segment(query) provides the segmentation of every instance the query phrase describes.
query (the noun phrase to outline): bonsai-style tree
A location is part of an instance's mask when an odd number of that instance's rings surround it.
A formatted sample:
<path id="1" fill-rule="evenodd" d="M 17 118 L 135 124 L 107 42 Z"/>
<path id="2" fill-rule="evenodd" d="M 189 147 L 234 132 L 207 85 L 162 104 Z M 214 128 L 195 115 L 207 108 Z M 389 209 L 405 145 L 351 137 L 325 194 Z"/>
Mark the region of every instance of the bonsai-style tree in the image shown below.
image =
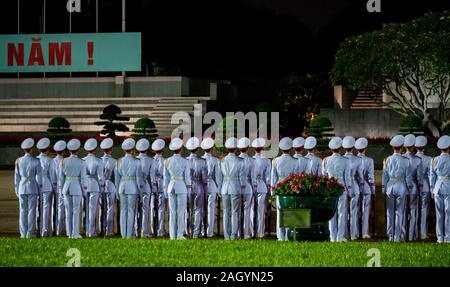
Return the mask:
<path id="1" fill-rule="evenodd" d="M 49 123 L 48 126 L 47 132 L 57 134 L 66 134 L 71 132 L 73 130 L 71 129 L 70 128 L 70 123 L 65 118 L 61 117 L 54 117 L 56 118 L 52 118 Z"/>
<path id="2" fill-rule="evenodd" d="M 134 129 L 131 131 L 135 134 L 132 135 L 133 137 L 138 139 L 142 138 L 146 138 L 150 140 L 151 141 L 157 138 L 158 137 L 157 130 L 153 121 L 146 117 L 144 118 L 140 118 L 134 125 Z"/>
<path id="3" fill-rule="evenodd" d="M 310 121 L 307 131 L 308 136 L 313 136 L 317 138 L 318 139 L 329 138 L 334 136 L 333 130 L 334 131 L 331 121 L 327 118 L 325 117 L 317 116 Z"/>
<path id="4" fill-rule="evenodd" d="M 382 104 L 405 116 L 412 115 L 420 118 L 422 124 L 436 136 L 442 135 L 450 125 L 450 13 L 446 12 L 439 13 L 428 13 L 417 19 L 406 23 L 385 25 L 382 30 L 370 32 L 346 39 L 340 46 L 335 58 L 335 63 L 331 73 L 331 80 L 334 85 L 340 84 L 347 85 L 354 90 L 370 91 L 374 94 L 384 93 L 385 98 Z"/>
<path id="5" fill-rule="evenodd" d="M 424 133 L 424 128 L 421 119 L 416 116 L 412 115 L 409 115 L 402 118 L 400 124 L 399 133 L 404 135 L 409 134 L 411 134 L 420 135 Z"/>
<path id="6" fill-rule="evenodd" d="M 116 131 L 125 132 L 129 131 L 129 128 L 125 124 L 121 123 L 116 123 L 113 121 L 129 121 L 130 118 L 125 116 L 119 116 L 122 112 L 118 106 L 112 104 L 107 106 L 103 110 L 103 114 L 100 115 L 100 119 L 105 121 L 98 121 L 93 124 L 103 126 L 101 133 L 109 136 L 115 136 Z"/>

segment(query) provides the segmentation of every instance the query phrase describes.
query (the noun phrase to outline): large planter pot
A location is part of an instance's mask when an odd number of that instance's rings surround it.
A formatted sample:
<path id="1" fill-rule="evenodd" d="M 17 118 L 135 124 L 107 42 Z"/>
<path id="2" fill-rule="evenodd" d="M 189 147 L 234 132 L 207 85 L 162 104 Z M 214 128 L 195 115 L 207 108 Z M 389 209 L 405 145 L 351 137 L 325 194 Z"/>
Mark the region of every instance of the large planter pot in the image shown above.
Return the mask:
<path id="1" fill-rule="evenodd" d="M 306 240 L 311 241 L 320 241 L 329 239 L 329 227 L 328 223 L 334 215 L 336 211 L 339 197 L 334 197 L 326 199 L 317 197 L 305 196 L 279 196 L 278 201 L 279 199 L 280 208 L 283 215 L 287 212 L 297 212 L 302 220 L 309 221 L 307 222 L 299 222 L 299 228 L 289 228 L 287 235 L 289 240 L 295 240 L 302 241 Z"/>

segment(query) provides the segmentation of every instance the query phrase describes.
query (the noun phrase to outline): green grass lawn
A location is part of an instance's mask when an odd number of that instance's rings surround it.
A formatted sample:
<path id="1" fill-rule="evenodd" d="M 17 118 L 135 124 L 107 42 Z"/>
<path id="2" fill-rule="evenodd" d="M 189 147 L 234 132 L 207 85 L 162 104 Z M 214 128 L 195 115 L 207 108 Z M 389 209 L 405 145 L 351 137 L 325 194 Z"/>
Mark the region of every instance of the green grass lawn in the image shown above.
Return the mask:
<path id="1" fill-rule="evenodd" d="M 69 248 L 77 248 L 80 252 L 80 266 L 130 266 L 169 267 L 173 266 L 182 267 L 186 266 L 193 267 L 199 266 L 204 267 L 217 266 L 235 267 L 282 266 L 351 266 L 364 267 L 371 258 L 368 254 L 368 249 L 377 248 L 380 252 L 381 266 L 450 266 L 450 244 L 422 243 L 358 242 L 337 243 L 321 242 L 280 242 L 272 240 L 256 241 L 195 240 L 175 241 L 164 239 L 92 239 L 72 240 L 64 238 L 36 239 L 0 238 L 0 266 L 66 266 L 68 261 L 71 257 L 66 255 Z"/>

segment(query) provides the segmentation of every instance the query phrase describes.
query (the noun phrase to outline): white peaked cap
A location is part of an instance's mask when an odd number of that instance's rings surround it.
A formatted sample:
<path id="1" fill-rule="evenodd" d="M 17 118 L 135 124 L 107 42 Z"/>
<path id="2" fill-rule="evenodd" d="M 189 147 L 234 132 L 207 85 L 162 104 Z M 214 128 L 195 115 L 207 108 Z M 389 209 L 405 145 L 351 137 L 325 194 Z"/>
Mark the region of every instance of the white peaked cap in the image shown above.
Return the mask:
<path id="1" fill-rule="evenodd" d="M 169 149 L 172 151 L 178 150 L 182 148 L 183 144 L 183 141 L 179 138 L 173 138 L 170 143 L 169 145 Z"/>
<path id="2" fill-rule="evenodd" d="M 145 151 L 149 149 L 150 145 L 149 141 L 147 139 L 143 138 L 141 139 L 139 139 L 136 144 L 136 149 L 139 151 Z"/>
<path id="3" fill-rule="evenodd" d="M 395 136 L 391 139 L 390 144 L 393 147 L 399 147 L 403 146 L 404 142 L 405 139 L 403 135 L 397 135 Z"/>
<path id="4" fill-rule="evenodd" d="M 265 139 L 263 138 L 257 138 L 253 140 L 252 145 L 253 148 L 264 148 L 266 143 Z"/>
<path id="5" fill-rule="evenodd" d="M 341 148 L 342 144 L 342 139 L 339 137 L 333 137 L 329 142 L 328 146 L 329 146 L 330 149 L 337 149 Z"/>
<path id="6" fill-rule="evenodd" d="M 437 143 L 437 147 L 442 150 L 445 150 L 449 148 L 450 144 L 450 137 L 448 135 L 444 135 L 440 137 Z"/>
<path id="7" fill-rule="evenodd" d="M 131 138 L 127 138 L 129 139 L 124 140 L 121 146 L 124 151 L 131 150 L 135 147 L 135 140 Z"/>
<path id="8" fill-rule="evenodd" d="M 67 144 L 67 149 L 70 151 L 75 151 L 79 149 L 81 145 L 81 142 L 77 139 L 74 139 L 70 140 Z"/>
<path id="9" fill-rule="evenodd" d="M 165 141 L 162 139 L 156 139 L 152 144 L 151 148 L 152 148 L 153 151 L 158 151 L 164 149 L 165 145 Z"/>
<path id="10" fill-rule="evenodd" d="M 368 140 L 366 138 L 362 137 L 360 138 L 358 138 L 355 143 L 355 148 L 359 150 L 364 149 L 368 146 Z"/>
<path id="11" fill-rule="evenodd" d="M 409 134 L 405 136 L 404 141 L 404 146 L 407 147 L 413 147 L 415 144 L 416 137 L 413 134 Z"/>
<path id="12" fill-rule="evenodd" d="M 205 138 L 201 143 L 201 147 L 203 150 L 207 150 L 212 148 L 214 145 L 214 140 L 211 138 Z"/>
<path id="13" fill-rule="evenodd" d="M 418 136 L 417 138 L 416 136 L 415 145 L 417 147 L 425 147 L 427 144 L 427 138 L 424 136 Z"/>
<path id="14" fill-rule="evenodd" d="M 34 143 L 34 139 L 30 138 L 28 138 L 24 140 L 21 144 L 21 149 L 29 149 L 33 147 L 35 142 Z"/>
<path id="15" fill-rule="evenodd" d="M 65 150 L 67 145 L 65 141 L 63 140 L 58 140 L 60 141 L 56 142 L 53 149 L 57 152 L 63 151 Z"/>
<path id="16" fill-rule="evenodd" d="M 188 139 L 185 145 L 185 147 L 189 150 L 193 150 L 197 149 L 200 145 L 200 140 L 196 137 L 192 137 Z"/>
<path id="17" fill-rule="evenodd" d="M 50 140 L 47 138 L 43 138 L 39 140 L 36 145 L 37 149 L 41 150 L 44 149 L 48 148 L 50 144 Z"/>
<path id="18" fill-rule="evenodd" d="M 244 149 L 249 147 L 251 143 L 250 139 L 246 137 L 244 137 L 238 140 L 238 145 L 236 146 L 240 149 Z"/>
<path id="19" fill-rule="evenodd" d="M 235 149 L 237 146 L 237 139 L 235 137 L 231 137 L 227 139 L 225 143 L 225 147 L 229 149 Z"/>
<path id="20" fill-rule="evenodd" d="M 92 138 L 91 138 L 87 140 L 84 145 L 84 149 L 87 151 L 91 151 L 97 148 L 98 143 L 97 143 L 96 139 Z"/>
<path id="21" fill-rule="evenodd" d="M 100 147 L 102 149 L 109 149 L 113 147 L 113 140 L 110 138 L 106 138 L 101 142 Z"/>
<path id="22" fill-rule="evenodd" d="M 298 148 L 304 146 L 305 142 L 305 139 L 302 137 L 298 137 L 294 139 L 293 142 L 293 148 Z"/>
<path id="23" fill-rule="evenodd" d="M 355 145 L 355 138 L 351 136 L 346 136 L 342 141 L 342 145 L 344 149 L 349 149 L 354 147 Z"/>
<path id="24" fill-rule="evenodd" d="M 288 150 L 292 148 L 292 139 L 288 137 L 285 137 L 281 139 L 279 143 L 279 149 L 284 150 Z"/>
<path id="25" fill-rule="evenodd" d="M 317 143 L 317 139 L 315 137 L 311 136 L 307 138 L 306 138 L 304 146 L 305 149 L 312 149 L 316 147 Z"/>

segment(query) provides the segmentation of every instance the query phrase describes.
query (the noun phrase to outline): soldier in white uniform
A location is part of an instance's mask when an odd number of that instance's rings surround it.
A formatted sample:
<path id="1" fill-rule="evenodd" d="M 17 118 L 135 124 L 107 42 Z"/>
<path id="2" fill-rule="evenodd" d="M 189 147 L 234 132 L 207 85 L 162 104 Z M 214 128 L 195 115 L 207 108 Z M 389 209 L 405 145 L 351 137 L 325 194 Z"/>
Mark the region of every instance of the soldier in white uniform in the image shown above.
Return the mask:
<path id="1" fill-rule="evenodd" d="M 81 142 L 77 139 L 72 139 L 67 144 L 67 148 L 71 153 L 70 157 L 61 160 L 58 179 L 58 188 L 61 188 L 64 199 L 64 204 L 66 212 L 66 233 L 69 238 L 82 238 L 80 235 L 80 213 L 81 201 L 83 194 L 82 184 L 85 188 L 87 183 L 85 162 L 78 157 Z"/>
<path id="2" fill-rule="evenodd" d="M 362 203 L 362 239 L 370 239 L 369 228 L 369 220 L 371 212 L 372 201 L 372 197 L 375 193 L 374 161 L 372 158 L 366 156 L 366 151 L 368 144 L 368 140 L 365 138 L 360 138 L 355 142 L 355 147 L 358 151 L 358 157 L 362 159 L 363 173 L 363 182 L 360 186 L 360 191 Z"/>
<path id="3" fill-rule="evenodd" d="M 421 158 L 416 156 L 414 148 L 415 142 L 416 139 L 414 135 L 410 134 L 405 137 L 404 146 L 407 150 L 404 156 L 409 159 L 412 175 L 413 183 L 413 187 L 408 196 L 407 204 L 409 209 L 409 241 L 417 240 L 419 234 L 418 225 L 418 219 L 419 199 L 420 191 L 423 186 L 423 171 Z M 408 218 L 407 214 L 404 219 L 404 224 L 403 235 L 406 239 L 406 226 L 408 223 L 407 218 Z"/>
<path id="4" fill-rule="evenodd" d="M 205 188 L 207 184 L 207 166 L 205 160 L 197 156 L 197 152 L 200 145 L 200 140 L 195 137 L 190 137 L 185 144 L 186 149 L 190 151 L 190 155 L 186 159 L 188 160 L 191 174 L 192 188 L 188 190 L 187 211 L 186 209 L 187 234 L 193 236 L 193 238 L 199 238 L 201 233 L 201 228 L 203 224 L 205 199 Z"/>
<path id="5" fill-rule="evenodd" d="M 53 199 L 57 190 L 57 179 L 55 171 L 54 162 L 47 154 L 48 154 L 50 144 L 50 140 L 47 138 L 41 138 L 36 145 L 41 154 L 36 157 L 40 160 L 42 171 L 42 187 L 40 195 L 40 226 L 41 236 L 45 237 L 49 236 L 52 232 L 50 225 L 52 221 L 51 214 Z"/>
<path id="6" fill-rule="evenodd" d="M 438 243 L 450 243 L 450 157 L 449 153 L 450 141 L 450 137 L 446 135 L 439 137 L 437 146 L 441 151 L 440 155 L 432 159 L 430 171 L 430 184 L 435 202 L 436 210 L 436 234 Z"/>
<path id="7" fill-rule="evenodd" d="M 104 154 L 101 159 L 103 164 L 103 176 L 105 181 L 104 194 L 101 199 L 106 201 L 104 205 L 107 208 L 101 212 L 106 212 L 104 227 L 105 230 L 101 230 L 106 237 L 114 235 L 114 208 L 116 196 L 115 175 L 116 160 L 111 156 L 112 152 L 113 144 L 113 140 L 110 138 L 106 138 L 100 143 L 100 148 L 103 150 Z"/>
<path id="8" fill-rule="evenodd" d="M 187 204 L 187 199 L 188 189 L 192 189 L 191 174 L 188 160 L 182 157 L 180 153 L 184 142 L 179 138 L 173 138 L 169 145 L 169 149 L 175 154 L 164 161 L 164 187 L 165 191 L 168 195 L 169 203 L 169 234 L 171 239 L 179 239 L 183 240 L 186 239 L 183 235 L 185 228 L 185 215 Z"/>
<path id="9" fill-rule="evenodd" d="M 245 187 L 242 191 L 242 195 L 241 202 L 243 210 L 243 215 L 240 211 L 240 218 L 239 227 L 242 226 L 243 234 L 244 239 L 250 239 L 252 235 L 251 229 L 253 228 L 253 212 L 251 212 L 252 207 L 254 206 L 253 201 L 253 186 L 256 182 L 256 180 L 253 176 L 252 170 L 253 172 L 254 160 L 246 154 L 251 143 L 250 138 L 244 137 L 240 139 L 239 138 L 237 147 L 239 148 L 240 152 L 239 158 L 242 159 L 245 177 Z M 238 232 L 238 237 L 240 237 L 240 232 Z"/>
<path id="10" fill-rule="evenodd" d="M 387 201 L 387 234 L 390 241 L 403 241 L 402 236 L 404 215 L 405 215 L 406 196 L 408 193 L 413 187 L 412 175 L 409 160 L 400 153 L 404 143 L 404 136 L 398 135 L 391 139 L 390 144 L 393 147 L 394 153 L 385 159 L 383 163 L 382 193 L 386 195 Z"/>
<path id="11" fill-rule="evenodd" d="M 416 156 L 420 158 L 422 162 L 422 167 L 423 179 L 422 188 L 420 191 L 420 196 L 419 200 L 420 208 L 420 236 L 422 240 L 426 240 L 428 237 L 428 227 L 427 223 L 430 198 L 430 177 L 429 179 L 431 162 L 432 158 L 429 156 L 424 154 L 424 150 L 427 144 L 427 139 L 423 136 L 417 136 L 415 142 L 415 146 L 417 150 Z"/>
<path id="12" fill-rule="evenodd" d="M 219 159 L 212 155 L 212 149 L 214 146 L 214 140 L 211 138 L 205 138 L 201 143 L 201 147 L 205 153 L 202 157 L 206 161 L 207 171 L 207 184 L 206 188 L 207 196 L 207 224 L 208 222 L 207 231 L 207 237 L 213 237 L 214 233 L 215 212 L 216 208 L 216 200 L 217 194 L 221 187 L 222 183 L 222 174 L 219 168 Z"/>
<path id="13" fill-rule="evenodd" d="M 57 236 L 62 235 L 65 231 L 65 215 L 64 198 L 61 189 L 57 188 L 57 191 L 55 192 L 56 200 L 56 206 L 54 206 L 54 211 L 56 214 L 55 230 Z M 66 143 L 64 140 L 57 141 L 54 146 L 54 149 L 57 154 L 53 160 L 54 162 L 53 166 L 55 169 L 54 173 L 59 177 L 59 169 L 61 160 L 64 158 L 64 154 L 66 149 Z"/>
<path id="14" fill-rule="evenodd" d="M 311 136 L 305 139 L 304 148 L 307 152 L 307 153 L 304 158 L 308 158 L 310 160 L 310 164 L 309 173 L 315 175 L 321 175 L 322 173 L 322 159 L 316 156 L 315 154 L 315 150 L 317 143 L 317 141 L 315 137 Z"/>
<path id="15" fill-rule="evenodd" d="M 16 160 L 15 165 L 15 193 L 19 200 L 20 215 L 19 218 L 19 226 L 21 238 L 30 238 L 34 237 L 34 230 L 36 218 L 36 211 L 38 195 L 42 186 L 42 168 L 39 160 L 32 155 L 34 143 L 34 139 L 28 138 L 22 142 L 21 147 L 25 154 Z"/>
<path id="16" fill-rule="evenodd" d="M 352 184 L 350 172 L 350 164 L 348 159 L 340 154 L 339 152 L 342 145 L 342 139 L 338 137 L 333 137 L 329 143 L 329 147 L 332 152 L 331 156 L 327 157 L 323 160 L 322 169 L 323 174 L 330 177 L 335 177 L 340 184 L 344 186 L 344 192 L 339 198 L 337 209 L 335 214 L 329 223 L 330 235 L 330 242 L 344 242 L 348 240 L 345 237 L 347 226 L 347 198 L 348 194 L 352 192 Z"/>
<path id="17" fill-rule="evenodd" d="M 165 236 L 165 221 L 166 207 L 167 195 L 164 190 L 164 183 L 163 179 L 164 169 L 164 163 L 163 152 L 165 145 L 164 140 L 160 139 L 156 139 L 152 144 L 152 149 L 155 153 L 153 158 L 153 162 L 150 173 L 152 186 L 152 191 L 153 195 L 151 205 L 151 224 L 153 232 L 157 234 L 160 237 Z"/>
<path id="18" fill-rule="evenodd" d="M 221 192 L 223 207 L 223 218 L 224 240 L 233 240 L 238 239 L 239 219 L 239 214 L 241 211 L 241 197 L 242 191 L 245 187 L 246 179 L 245 172 L 243 164 L 243 160 L 235 155 L 235 151 L 237 147 L 237 139 L 233 137 L 226 139 L 225 146 L 229 152 L 220 162 L 220 167 L 223 177 Z"/>
<path id="19" fill-rule="evenodd" d="M 255 150 L 255 155 L 253 156 L 254 162 L 253 170 L 252 171 L 253 175 L 252 176 L 255 180 L 253 188 L 256 202 L 256 237 L 260 239 L 264 238 L 265 230 L 265 220 L 266 202 L 266 198 L 267 194 L 270 189 L 271 171 L 271 161 L 260 153 L 264 148 L 266 143 L 263 138 L 257 138 L 252 142 L 252 146 Z"/>
<path id="20" fill-rule="evenodd" d="M 298 165 L 297 172 L 300 173 L 310 173 L 311 164 L 311 160 L 308 158 L 302 155 L 302 154 L 304 147 L 305 139 L 302 137 L 298 137 L 293 140 L 293 147 L 296 153 L 292 156 L 297 159 L 298 159 Z"/>
<path id="21" fill-rule="evenodd" d="M 96 217 L 99 204 L 99 197 L 101 189 L 104 189 L 104 170 L 102 160 L 96 156 L 96 151 L 98 143 L 95 138 L 91 138 L 86 141 L 84 145 L 84 149 L 88 152 L 87 156 L 83 158 L 85 164 L 87 180 L 85 192 L 85 210 L 87 211 L 86 220 L 86 236 L 90 238 L 97 236 L 96 231 Z"/>
<path id="22" fill-rule="evenodd" d="M 280 139 L 279 145 L 279 149 L 282 151 L 282 155 L 278 157 L 273 159 L 272 163 L 271 172 L 271 183 L 272 191 L 276 184 L 280 182 L 291 174 L 295 173 L 298 168 L 298 160 L 294 158 L 290 155 L 290 151 L 292 147 L 292 140 L 287 137 Z M 280 228 L 280 208 L 279 199 L 277 195 L 276 205 L 277 211 L 277 237 L 279 241 L 283 241 L 288 240 L 287 235 L 287 228 Z"/>
<path id="23" fill-rule="evenodd" d="M 364 170 L 361 158 L 353 154 L 353 150 L 355 143 L 355 139 L 351 136 L 346 136 L 343 140 L 342 146 L 346 151 L 344 157 L 346 157 L 350 166 L 350 170 L 351 182 L 352 188 L 348 194 L 350 202 L 350 236 L 351 240 L 358 240 L 360 236 L 360 228 L 359 224 L 360 216 L 360 200 L 361 192 L 360 188 L 364 183 L 363 170 Z"/>
<path id="24" fill-rule="evenodd" d="M 150 146 L 150 142 L 146 139 L 140 139 L 136 144 L 136 148 L 140 153 L 137 157 L 140 161 L 140 162 L 144 184 L 144 188 L 140 194 L 141 210 L 139 210 L 140 216 L 136 216 L 140 221 L 136 226 L 140 226 L 140 236 L 144 238 L 150 236 L 150 219 L 151 215 L 150 211 L 151 197 L 152 193 L 151 192 L 151 167 L 153 163 L 153 158 L 148 157 L 147 153 Z"/>
<path id="25" fill-rule="evenodd" d="M 120 228 L 122 238 L 135 238 L 134 226 L 136 210 L 136 202 L 138 194 L 140 193 L 144 186 L 140 165 L 140 161 L 135 158 L 132 154 L 132 152 L 135 146 L 135 141 L 129 137 L 122 144 L 122 148 L 126 155 L 117 161 L 115 173 L 115 181 L 120 204 Z"/>

